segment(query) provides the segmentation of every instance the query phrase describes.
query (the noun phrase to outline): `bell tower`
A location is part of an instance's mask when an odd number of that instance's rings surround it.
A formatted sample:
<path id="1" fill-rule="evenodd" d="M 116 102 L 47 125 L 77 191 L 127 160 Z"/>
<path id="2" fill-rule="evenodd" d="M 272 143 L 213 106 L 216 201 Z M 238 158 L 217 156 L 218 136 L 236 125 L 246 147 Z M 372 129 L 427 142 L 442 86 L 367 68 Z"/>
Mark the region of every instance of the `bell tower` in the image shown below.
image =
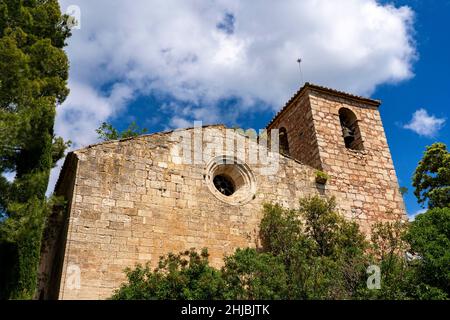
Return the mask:
<path id="1" fill-rule="evenodd" d="M 280 130 L 280 146 L 283 138 L 289 146 L 289 156 L 305 164 L 327 173 L 330 177 L 326 184 L 317 186 L 326 194 L 336 196 L 339 207 L 346 217 L 359 221 L 363 231 L 369 232 L 372 224 L 379 221 L 392 221 L 406 218 L 404 205 L 379 111 L 380 101 L 369 99 L 306 83 L 286 104 L 267 127 L 268 130 L 276 128 Z"/>

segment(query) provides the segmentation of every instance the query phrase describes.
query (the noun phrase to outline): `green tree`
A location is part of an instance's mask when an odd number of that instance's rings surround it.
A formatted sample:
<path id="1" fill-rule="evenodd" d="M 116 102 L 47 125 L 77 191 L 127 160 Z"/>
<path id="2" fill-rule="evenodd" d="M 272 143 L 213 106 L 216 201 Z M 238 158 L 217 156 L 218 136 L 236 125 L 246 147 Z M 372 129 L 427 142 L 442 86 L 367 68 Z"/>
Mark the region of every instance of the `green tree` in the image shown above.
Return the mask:
<path id="1" fill-rule="evenodd" d="M 225 286 L 223 296 L 227 299 L 252 300 L 272 300 L 285 299 L 288 297 L 287 276 L 285 267 L 280 259 L 269 253 L 261 253 L 254 249 L 246 248 L 248 249 L 237 249 L 234 255 L 225 258 L 225 264 L 221 271 L 223 282 Z"/>
<path id="2" fill-rule="evenodd" d="M 364 254 L 366 243 L 356 224 L 346 221 L 336 213 L 334 199 L 324 199 L 315 197 L 301 200 L 299 210 L 289 210 L 276 205 L 264 205 L 264 217 L 261 222 L 261 236 L 263 243 L 262 251 L 254 249 L 237 249 L 234 254 L 225 258 L 222 270 L 215 270 L 208 266 L 207 254 L 203 253 L 200 260 L 194 251 L 183 253 L 191 258 L 182 260 L 180 255 L 169 254 L 160 261 L 160 266 L 153 271 L 147 267 L 139 266 L 132 270 L 127 270 L 128 280 L 114 295 L 113 299 L 335 299 L 354 298 L 358 292 L 358 288 L 365 285 L 365 269 L 367 260 Z"/>
<path id="3" fill-rule="evenodd" d="M 372 263 L 380 267 L 381 275 L 381 288 L 378 290 L 362 290 L 361 294 L 361 298 L 395 300 L 405 300 L 409 299 L 418 300 L 439 300 L 447 298 L 446 292 L 437 287 L 432 285 L 423 277 L 422 272 L 423 260 L 417 256 L 413 256 L 410 252 L 410 243 L 407 242 L 410 229 L 408 222 L 396 222 L 376 223 L 373 227 L 372 231 L 371 248 L 374 254 L 372 257 Z M 410 258 L 406 258 L 409 252 Z"/>
<path id="4" fill-rule="evenodd" d="M 348 257 L 355 255 L 362 254 L 366 247 L 365 237 L 360 231 L 357 222 L 350 221 L 345 220 L 336 210 L 336 203 L 334 197 L 324 199 L 318 196 L 308 198 L 300 199 L 300 203 L 299 214 L 304 218 L 306 228 L 305 233 L 315 242 L 319 255 L 328 256 L 337 256 L 342 254 Z"/>
<path id="5" fill-rule="evenodd" d="M 372 260 L 372 264 L 378 266 L 381 272 L 381 288 L 377 290 L 364 290 L 363 296 L 374 299 L 403 300 L 408 298 L 407 290 L 410 284 L 412 274 L 406 261 L 403 256 L 407 249 L 407 243 L 403 242 L 403 237 L 407 229 L 407 224 L 400 222 L 389 222 L 383 223 L 379 222 L 372 227 L 371 238 L 371 248 L 373 253 Z"/>
<path id="6" fill-rule="evenodd" d="M 429 208 L 442 207 L 450 207 L 450 155 L 445 144 L 441 143 L 435 143 L 428 147 L 421 161 L 420 161 L 413 177 L 413 186 L 416 188 L 414 193 L 421 204 L 424 205 L 428 202 Z"/>
<path id="7" fill-rule="evenodd" d="M 120 287 L 111 298 L 117 300 L 153 300 L 157 299 L 174 300 L 209 300 L 222 298 L 223 290 L 223 283 L 220 276 L 220 272 L 209 266 L 208 259 L 208 253 L 206 249 L 199 254 L 193 250 L 177 254 L 168 254 L 167 256 L 161 257 L 157 268 L 153 270 L 148 265 L 144 266 L 139 265 L 134 269 L 126 269 L 128 282 Z"/>
<path id="8" fill-rule="evenodd" d="M 0 211 L 2 218 L 0 222 L 0 254 L 2 258 L 0 269 L 0 298 L 27 299 L 33 297 L 36 284 L 42 234 L 48 209 L 48 204 L 45 194 L 51 169 L 62 156 L 67 145 L 61 138 L 55 137 L 53 132 L 56 106 L 64 101 L 69 92 L 67 87 L 68 69 L 68 60 L 63 48 L 70 31 L 66 22 L 68 17 L 61 15 L 58 0 L 14 0 L 0 0 L 0 197 Z M 15 178 L 13 182 L 8 182 L 1 174 L 14 172 Z"/>
<path id="9" fill-rule="evenodd" d="M 378 223 L 373 227 L 371 241 L 367 241 L 355 222 L 346 221 L 337 211 L 334 198 L 315 197 L 301 199 L 298 210 L 287 209 L 275 204 L 266 204 L 260 227 L 262 249 L 237 249 L 234 254 L 225 258 L 221 270 L 211 268 L 208 264 L 206 251 L 200 256 L 193 251 L 184 253 L 190 260 L 171 254 L 161 259 L 160 267 L 153 271 L 139 266 L 133 270 L 128 270 L 128 281 L 114 295 L 114 299 L 403 299 L 446 299 L 445 284 L 448 284 L 448 210 L 445 216 L 438 212 L 428 219 L 420 218 L 409 232 L 407 222 Z M 368 290 L 366 269 L 370 264 L 381 268 L 381 289 Z M 406 260 L 405 253 L 411 247 L 424 258 Z M 415 240 L 407 242 L 408 234 Z"/>
<path id="10" fill-rule="evenodd" d="M 259 253 L 254 249 L 237 250 L 235 254 L 226 258 L 224 267 L 220 270 L 210 267 L 208 260 L 209 253 L 205 249 L 199 254 L 194 250 L 192 250 L 177 254 L 169 254 L 160 258 L 158 267 L 153 270 L 148 265 L 144 266 L 139 265 L 135 268 L 126 270 L 128 281 L 121 286 L 111 298 L 115 300 L 153 300 L 158 299 L 183 300 L 247 299 L 279 299 L 284 297 L 286 292 L 286 277 L 283 264 L 276 258 L 268 254 Z"/>
<path id="11" fill-rule="evenodd" d="M 261 222 L 261 236 L 264 250 L 269 253 L 281 258 L 284 262 L 288 275 L 289 299 L 339 299 L 350 298 L 357 292 L 357 288 L 363 283 L 366 262 L 365 249 L 367 245 L 356 224 L 345 220 L 336 211 L 336 204 L 334 198 L 323 198 L 315 197 L 301 199 L 299 210 L 291 210 L 283 208 L 278 205 L 265 205 L 265 214 Z"/>
<path id="12" fill-rule="evenodd" d="M 416 263 L 417 273 L 419 279 L 424 286 L 431 288 L 437 288 L 450 296 L 450 176 L 450 155 L 445 144 L 441 143 L 435 143 L 426 149 L 423 159 L 420 161 L 413 177 L 413 185 L 415 188 L 415 194 L 421 204 L 425 205 L 427 203 L 430 209 L 426 212 L 418 215 L 412 223 L 405 237 L 411 248 L 420 258 Z"/>
<path id="13" fill-rule="evenodd" d="M 98 135 L 98 138 L 104 141 L 116 140 L 120 139 L 124 139 L 141 135 L 147 133 L 149 129 L 143 128 L 142 129 L 133 121 L 124 131 L 120 132 L 115 128 L 114 128 L 112 124 L 104 122 L 102 124 L 96 131 Z"/>
<path id="14" fill-rule="evenodd" d="M 406 235 L 406 239 L 411 246 L 411 250 L 417 254 L 420 258 L 418 266 L 419 271 L 418 274 L 422 282 L 441 289 L 450 296 L 450 208 L 438 208 L 432 209 L 422 214 L 418 215 L 412 223 Z"/>

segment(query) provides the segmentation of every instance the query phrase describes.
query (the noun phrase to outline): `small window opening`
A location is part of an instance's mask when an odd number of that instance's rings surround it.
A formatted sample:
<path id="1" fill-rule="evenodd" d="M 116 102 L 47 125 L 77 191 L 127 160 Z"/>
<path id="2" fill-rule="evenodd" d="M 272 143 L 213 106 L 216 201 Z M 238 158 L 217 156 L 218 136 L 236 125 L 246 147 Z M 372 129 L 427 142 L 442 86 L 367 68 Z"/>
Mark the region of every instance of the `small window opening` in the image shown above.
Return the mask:
<path id="1" fill-rule="evenodd" d="M 214 177 L 213 182 L 217 190 L 226 196 L 230 196 L 234 194 L 235 192 L 235 186 L 232 180 L 228 177 L 224 175 L 218 175 Z"/>
<path id="2" fill-rule="evenodd" d="M 279 139 L 280 153 L 287 155 L 290 155 L 288 138 L 287 131 L 284 127 L 283 127 L 279 129 Z"/>
<path id="3" fill-rule="evenodd" d="M 363 143 L 356 115 L 350 110 L 346 108 L 341 108 L 339 111 L 339 115 L 342 132 L 343 137 L 346 148 L 354 150 L 363 150 Z"/>

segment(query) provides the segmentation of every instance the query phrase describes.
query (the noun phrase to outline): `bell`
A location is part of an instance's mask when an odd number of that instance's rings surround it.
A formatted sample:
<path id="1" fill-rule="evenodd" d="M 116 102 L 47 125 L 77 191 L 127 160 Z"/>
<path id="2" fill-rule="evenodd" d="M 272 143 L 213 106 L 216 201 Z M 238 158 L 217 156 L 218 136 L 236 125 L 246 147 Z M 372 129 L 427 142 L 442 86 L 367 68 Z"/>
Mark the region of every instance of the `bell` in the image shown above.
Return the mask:
<path id="1" fill-rule="evenodd" d="M 355 139 L 353 130 L 350 129 L 350 128 L 343 126 L 342 128 L 344 140 L 346 144 L 346 145 L 350 145 L 354 140 Z"/>

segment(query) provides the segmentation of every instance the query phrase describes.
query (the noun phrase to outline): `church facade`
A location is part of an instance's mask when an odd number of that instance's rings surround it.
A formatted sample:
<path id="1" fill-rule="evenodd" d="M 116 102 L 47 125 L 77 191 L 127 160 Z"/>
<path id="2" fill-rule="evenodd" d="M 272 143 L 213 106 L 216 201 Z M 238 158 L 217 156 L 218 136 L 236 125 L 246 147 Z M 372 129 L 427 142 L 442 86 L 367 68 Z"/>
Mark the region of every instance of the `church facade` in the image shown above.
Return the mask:
<path id="1" fill-rule="evenodd" d="M 39 297 L 45 299 L 102 299 L 110 297 L 125 279 L 124 268 L 148 262 L 155 267 L 161 255 L 192 249 L 208 248 L 211 265 L 220 267 L 224 256 L 233 254 L 236 248 L 260 246 L 258 231 L 263 203 L 278 203 L 289 208 L 298 208 L 298 198 L 313 195 L 335 196 L 342 216 L 358 222 L 363 232 L 369 234 L 371 225 L 380 221 L 406 220 L 404 205 L 379 112 L 380 101 L 360 97 L 307 83 L 288 102 L 267 126 L 267 138 L 216 125 L 165 132 L 97 144 L 69 153 L 66 159 L 55 190 L 56 195 L 64 196 L 67 201 L 66 208 L 50 217 L 43 244 L 40 271 Z M 318 172 L 326 173 L 328 179 L 320 179 Z"/>

